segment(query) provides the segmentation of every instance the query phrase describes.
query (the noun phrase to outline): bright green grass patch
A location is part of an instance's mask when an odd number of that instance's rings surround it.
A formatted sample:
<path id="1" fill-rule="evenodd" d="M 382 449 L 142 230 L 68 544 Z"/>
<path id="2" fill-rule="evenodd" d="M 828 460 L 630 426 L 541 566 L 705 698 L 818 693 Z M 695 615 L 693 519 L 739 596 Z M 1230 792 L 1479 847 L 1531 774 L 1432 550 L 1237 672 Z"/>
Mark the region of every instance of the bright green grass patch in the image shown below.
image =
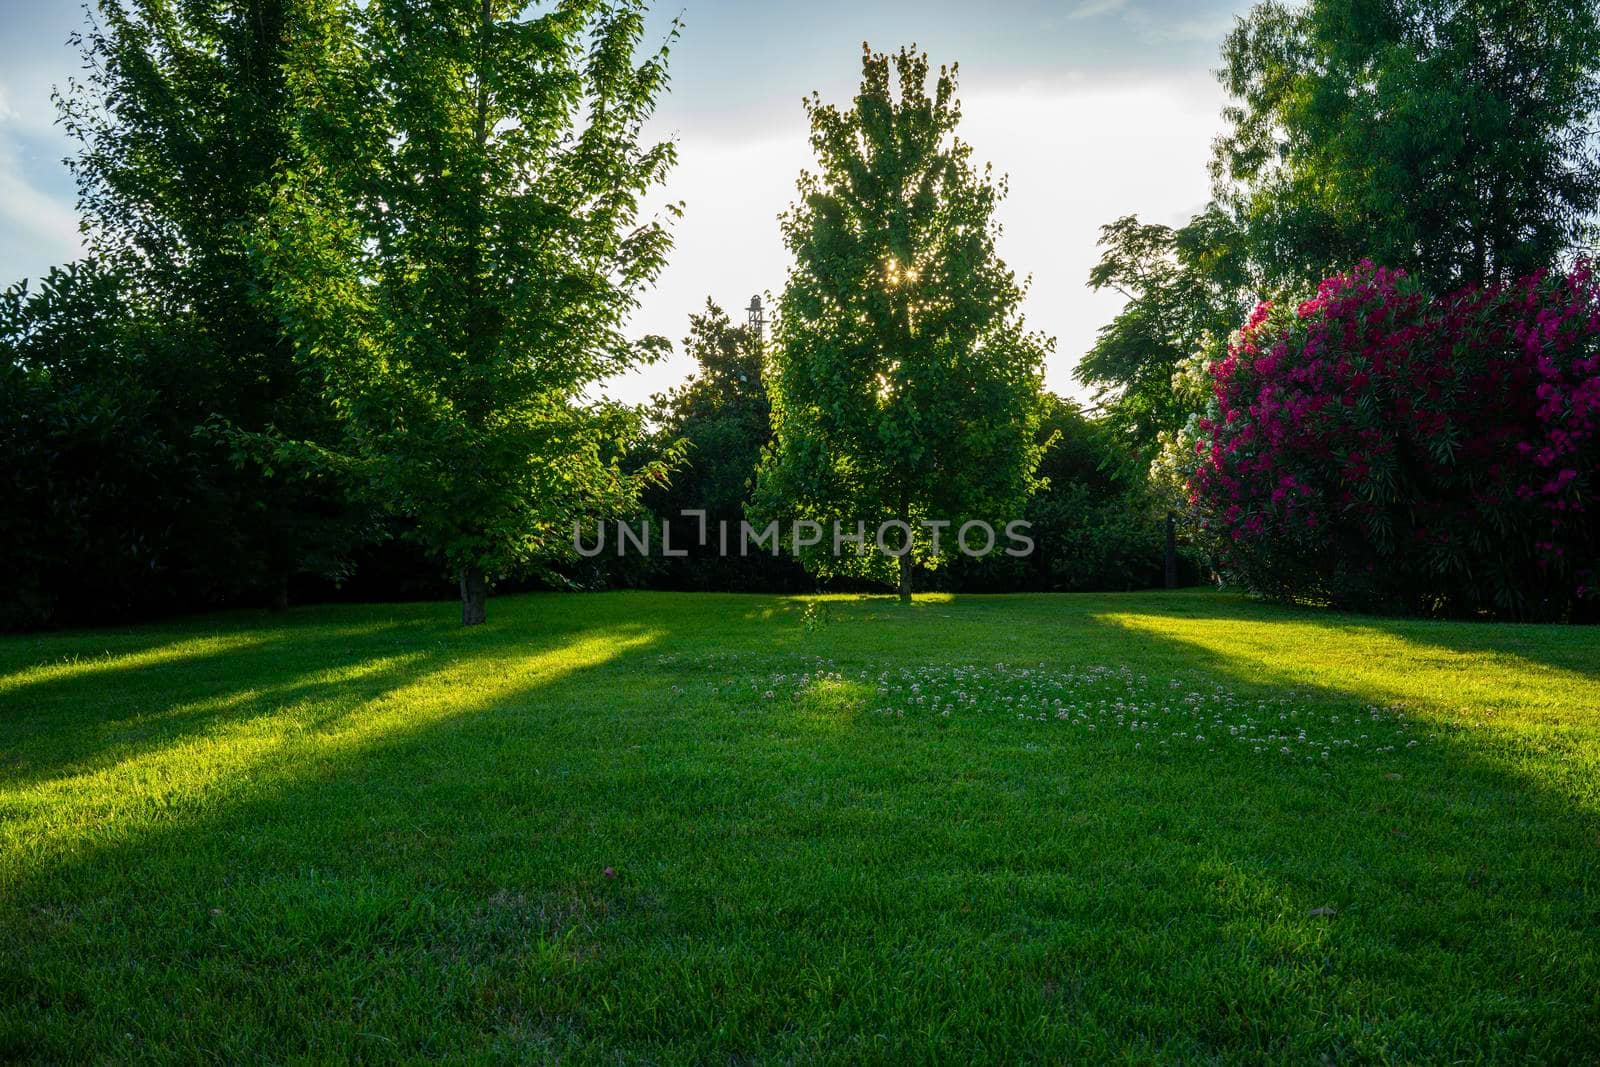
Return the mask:
<path id="1" fill-rule="evenodd" d="M 1591 1062 L 1600 1054 L 1600 630 L 1382 621 L 1264 606 L 1217 594 L 887 599 L 803 599 L 622 593 L 500 599 L 486 627 L 461 631 L 449 605 L 329 608 L 0 641 L 0 1059 L 564 1059 L 586 1061 L 1137 1059 L 1434 1060 L 1520 1057 Z"/>

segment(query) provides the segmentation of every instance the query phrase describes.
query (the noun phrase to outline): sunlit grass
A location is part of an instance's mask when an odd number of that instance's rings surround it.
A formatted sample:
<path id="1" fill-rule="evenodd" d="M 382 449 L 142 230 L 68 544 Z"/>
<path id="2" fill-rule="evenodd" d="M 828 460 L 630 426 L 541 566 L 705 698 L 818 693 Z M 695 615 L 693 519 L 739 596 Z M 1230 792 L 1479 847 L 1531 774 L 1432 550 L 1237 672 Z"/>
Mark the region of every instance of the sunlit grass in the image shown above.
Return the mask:
<path id="1" fill-rule="evenodd" d="M 1530 658 L 1520 652 L 1573 635 L 1586 639 L 1588 630 L 1560 631 L 1545 627 L 1480 624 L 1469 626 L 1424 622 L 1380 624 L 1354 620 L 1338 625 L 1323 620 L 1236 622 L 1226 626 L 1148 613 L 1110 612 L 1097 617 L 1102 621 L 1191 645 L 1276 678 L 1323 684 L 1330 678 L 1375 700 L 1405 702 L 1438 717 L 1502 715 L 1500 720 L 1558 723 L 1570 717 L 1600 714 L 1600 690 L 1596 684 L 1600 661 L 1590 662 L 1589 673 Z M 1295 656 L 1284 657 L 1285 647 L 1295 649 Z M 1560 655 L 1559 645 L 1548 650 Z"/>
<path id="2" fill-rule="evenodd" d="M 123 654 L 106 651 L 95 653 L 73 652 L 64 654 L 59 660 L 32 665 L 0 676 L 0 695 L 18 692 L 31 685 L 60 680 L 82 679 L 98 675 L 114 675 L 134 669 L 184 662 L 203 656 L 215 655 L 261 645 L 261 639 L 250 634 L 191 638 Z"/>
<path id="3" fill-rule="evenodd" d="M 496 600 L 488 627 L 460 630 L 448 605 L 317 609 L 0 641 L 0 1056 L 40 1059 L 440 1059 L 975 1061 L 999 1059 L 1593 1059 L 1600 1013 L 1600 631 L 1404 622 L 1279 609 L 1212 594 L 989 598 L 830 598 L 806 620 L 804 599 L 606 593 Z"/>

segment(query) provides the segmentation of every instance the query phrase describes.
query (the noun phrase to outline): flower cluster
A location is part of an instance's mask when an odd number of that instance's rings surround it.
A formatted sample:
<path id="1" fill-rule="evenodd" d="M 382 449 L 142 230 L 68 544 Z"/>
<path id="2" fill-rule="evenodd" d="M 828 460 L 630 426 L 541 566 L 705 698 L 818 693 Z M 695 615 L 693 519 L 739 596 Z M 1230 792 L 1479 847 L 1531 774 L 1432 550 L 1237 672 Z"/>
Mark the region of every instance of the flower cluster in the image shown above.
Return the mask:
<path id="1" fill-rule="evenodd" d="M 878 670 L 841 671 L 832 660 L 813 657 L 767 673 L 730 675 L 706 681 L 709 694 L 749 709 L 845 704 L 854 712 L 931 722 L 976 719 L 1048 728 L 1135 754 L 1237 752 L 1248 756 L 1326 765 L 1350 754 L 1384 755 L 1414 748 L 1421 742 L 1400 708 L 1308 700 L 1295 688 L 1265 696 L 1245 695 L 1211 681 L 1153 677 L 1126 666 L 1077 667 L 941 664 Z"/>
<path id="2" fill-rule="evenodd" d="M 1593 510 L 1600 456 L 1600 284 L 1586 263 L 1563 275 L 1536 274 L 1507 286 L 1471 288 L 1432 300 L 1400 273 L 1366 264 L 1322 282 L 1315 296 L 1293 309 L 1263 303 L 1211 371 L 1215 402 L 1200 427 L 1189 491 L 1223 569 L 1251 587 L 1273 595 L 1318 597 L 1357 607 L 1562 618 L 1595 610 L 1600 533 Z"/>

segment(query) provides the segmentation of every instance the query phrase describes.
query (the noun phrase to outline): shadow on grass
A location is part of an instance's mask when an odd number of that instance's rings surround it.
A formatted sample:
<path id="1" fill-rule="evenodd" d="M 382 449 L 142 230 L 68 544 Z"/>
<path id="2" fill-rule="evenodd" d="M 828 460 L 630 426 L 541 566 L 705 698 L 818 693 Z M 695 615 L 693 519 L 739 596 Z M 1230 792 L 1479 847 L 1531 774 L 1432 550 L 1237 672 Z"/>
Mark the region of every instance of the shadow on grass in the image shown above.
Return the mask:
<path id="1" fill-rule="evenodd" d="M 1344 672 L 1345 685 L 1312 684 L 1234 627 L 1316 626 L 1316 616 L 1221 598 L 967 598 L 915 604 L 838 599 L 836 620 L 809 638 L 800 627 L 801 601 L 651 597 L 529 600 L 478 634 L 423 629 L 409 652 L 358 643 L 355 658 L 410 657 L 354 677 L 323 676 L 309 663 L 274 688 L 268 660 L 207 685 L 205 698 L 235 703 L 196 715 L 168 705 L 180 727 L 95 767 L 181 776 L 191 742 L 286 714 L 255 740 L 228 744 L 198 794 L 180 777 L 146 809 L 109 805 L 58 848 L 59 812 L 42 802 L 36 838 L 8 879 L 0 925 L 17 934 L 0 975 L 0 999 L 17 1006 L 4 1052 L 52 1058 L 137 1052 L 112 1040 L 233 1057 L 271 1046 L 287 1056 L 614 1055 L 687 1059 L 827 1055 L 998 1058 L 1128 1051 L 1179 1059 L 1247 1054 L 1424 1059 L 1474 1051 L 1568 1058 L 1598 1032 L 1593 808 L 1506 751 L 1453 728 L 1407 760 L 1355 758 L 1334 771 L 1214 757 L 1140 756 L 998 718 L 939 723 L 868 716 L 859 684 L 831 684 L 801 707 L 740 706 L 681 687 L 684 672 L 651 656 L 729 654 L 710 681 L 810 652 L 855 669 L 909 663 L 1080 662 L 1204 677 L 1254 695 L 1296 687 L 1310 700 L 1357 705 L 1393 697 Z M 94 695 L 86 678 L 51 693 L 69 737 L 86 736 L 74 707 Z M 317 661 L 327 646 L 310 630 L 274 654 Z M 1150 624 L 1174 616 L 1203 624 L 1198 632 Z"/>
<path id="2" fill-rule="evenodd" d="M 375 627 L 360 634 L 316 627 L 271 641 L 244 639 L 231 645 L 236 655 L 208 648 L 182 660 L 163 645 L 162 667 L 148 665 L 136 656 L 126 683 L 119 676 L 113 701 L 104 699 L 105 673 L 98 670 L 49 679 L 30 690 L 31 712 L 10 717 L 4 734 L 11 750 L 0 749 L 11 786 L 43 785 L 70 794 L 102 787 L 129 773 L 171 781 L 176 790 L 198 788 L 202 775 L 259 774 L 273 765 L 292 770 L 301 751 L 326 754 L 332 747 L 380 738 L 384 731 L 414 729 L 436 720 L 481 709 L 527 683 L 541 685 L 647 643 L 655 636 L 627 623 L 573 633 L 551 632 L 535 636 L 487 629 L 464 636 L 413 631 L 422 649 L 390 655 L 377 654 L 397 626 Z M 221 754 L 218 768 L 191 762 L 195 744 L 214 746 Z M 339 647 L 359 635 L 364 647 Z M 308 662 L 319 665 L 293 673 Z"/>

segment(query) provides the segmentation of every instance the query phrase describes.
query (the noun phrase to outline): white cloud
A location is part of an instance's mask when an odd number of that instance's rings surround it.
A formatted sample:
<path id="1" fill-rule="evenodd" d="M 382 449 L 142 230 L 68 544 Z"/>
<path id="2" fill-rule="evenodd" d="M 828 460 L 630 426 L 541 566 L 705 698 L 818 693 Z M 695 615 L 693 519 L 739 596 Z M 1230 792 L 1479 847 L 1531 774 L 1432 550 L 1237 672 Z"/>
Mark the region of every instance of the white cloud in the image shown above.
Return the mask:
<path id="1" fill-rule="evenodd" d="M 15 81 L 0 84 L 0 287 L 8 286 L 21 277 L 37 277 L 50 266 L 78 257 L 82 248 L 70 182 L 62 171 L 60 189 L 41 188 L 24 165 L 24 159 L 44 154 L 45 158 L 64 156 L 69 147 L 59 127 L 54 126 L 54 109 L 48 98 L 48 85 L 23 78 L 19 92 Z"/>
<path id="2" fill-rule="evenodd" d="M 1126 8 L 1128 0 L 1082 0 L 1066 17 L 1070 20 L 1080 20 L 1093 18 L 1122 11 Z"/>
<path id="3" fill-rule="evenodd" d="M 1057 338 L 1057 350 L 1047 369 L 1047 385 L 1058 393 L 1083 395 L 1070 373 L 1080 356 L 1092 345 L 1097 330 L 1120 310 L 1121 297 L 1087 288 L 1087 275 L 1098 259 L 1099 227 L 1127 213 L 1169 224 L 1185 222 L 1205 204 L 1210 188 L 1205 165 L 1220 122 L 1221 91 L 1207 79 L 1111 88 L 1080 86 L 968 96 L 963 107 L 964 136 L 973 144 L 975 154 L 1009 175 L 1011 195 L 999 210 L 1005 230 L 999 252 L 1019 276 L 1033 276 L 1026 310 L 1030 326 Z"/>
<path id="4" fill-rule="evenodd" d="M 76 258 L 83 251 L 77 217 L 72 201 L 36 188 L 26 177 L 0 134 L 0 261 L 6 264 L 5 276 L 0 281 L 0 286 L 8 285 L 24 276 L 37 276 L 50 266 Z"/>
<path id="5" fill-rule="evenodd" d="M 12 131 L 35 137 L 60 137 L 57 108 L 52 97 L 55 87 L 52 81 L 38 72 L 28 71 L 8 71 L 8 78 L 0 83 L 0 125 Z"/>
<path id="6" fill-rule="evenodd" d="M 1136 28 L 1145 40 L 1167 44 L 1201 43 L 1220 43 L 1233 28 L 1238 16 L 1229 11 L 1215 11 L 1178 18 L 1157 18 L 1148 13 L 1130 10 L 1125 16 L 1128 23 Z"/>

